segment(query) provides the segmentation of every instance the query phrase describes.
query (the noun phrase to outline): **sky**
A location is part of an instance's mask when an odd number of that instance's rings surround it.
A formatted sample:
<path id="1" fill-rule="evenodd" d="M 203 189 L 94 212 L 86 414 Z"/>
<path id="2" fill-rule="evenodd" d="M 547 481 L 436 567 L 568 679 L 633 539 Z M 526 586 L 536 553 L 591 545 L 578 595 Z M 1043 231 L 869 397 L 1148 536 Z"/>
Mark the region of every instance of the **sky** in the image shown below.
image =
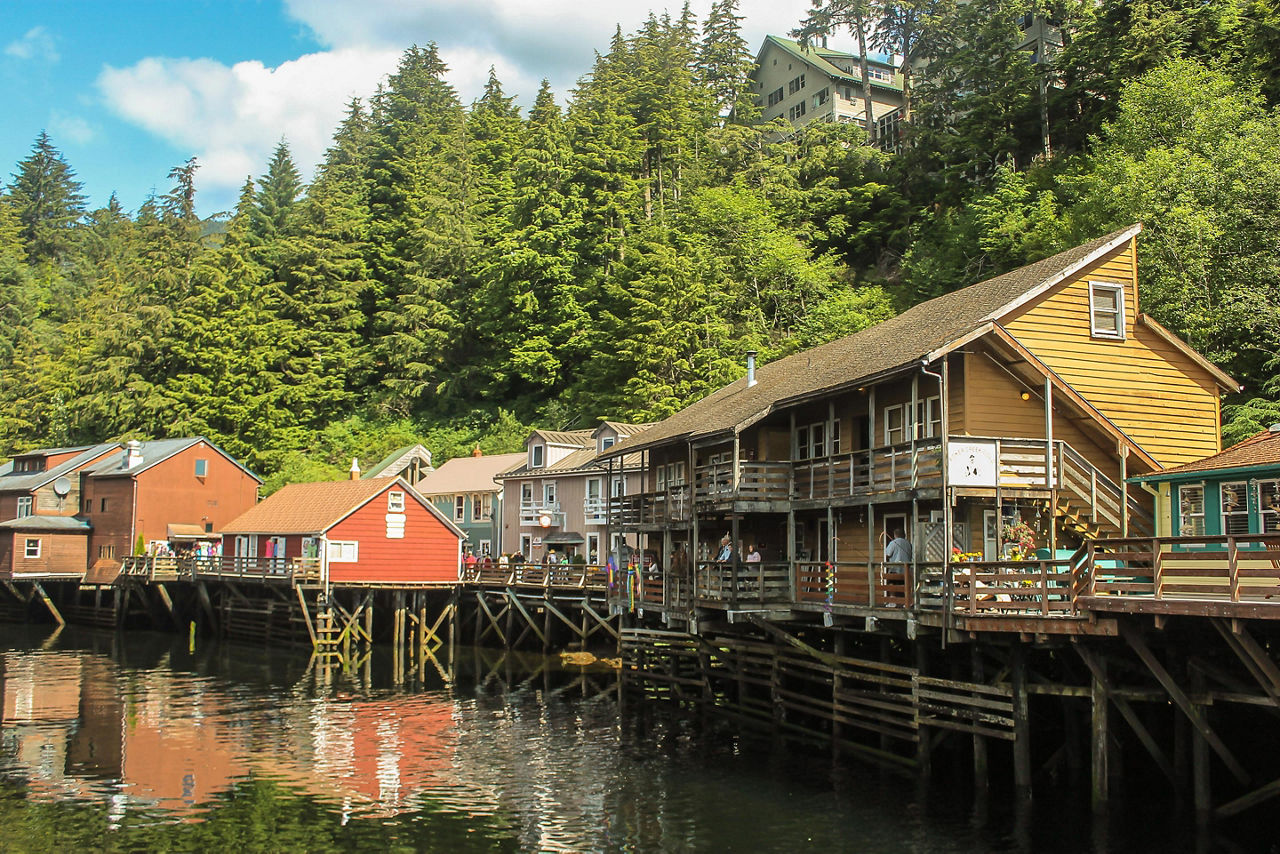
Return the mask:
<path id="1" fill-rule="evenodd" d="M 5 116 L 0 125 L 0 165 L 5 185 L 41 130 L 46 130 L 82 182 L 91 207 L 102 206 L 114 192 L 127 210 L 135 211 L 151 193 L 169 189 L 168 170 L 194 156 L 199 160 L 197 208 L 204 217 L 233 207 L 245 177 L 262 175 L 273 147 L 286 140 L 303 175 L 311 176 L 352 96 L 366 98 L 395 67 L 404 48 L 434 41 L 450 68 L 447 77 L 467 105 L 479 95 L 492 65 L 507 91 L 528 107 L 545 76 L 563 102 L 578 79 L 589 71 L 596 51 L 606 51 L 615 26 L 634 32 L 650 11 L 679 13 L 680 0 L 666 6 L 659 0 L 218 0 L 4 0 L 0 24 L 0 90 Z M 804 15 L 810 0 L 740 0 L 744 36 L 754 52 L 767 34 L 786 35 Z M 691 7 L 701 22 L 712 0 L 691 0 Z"/>

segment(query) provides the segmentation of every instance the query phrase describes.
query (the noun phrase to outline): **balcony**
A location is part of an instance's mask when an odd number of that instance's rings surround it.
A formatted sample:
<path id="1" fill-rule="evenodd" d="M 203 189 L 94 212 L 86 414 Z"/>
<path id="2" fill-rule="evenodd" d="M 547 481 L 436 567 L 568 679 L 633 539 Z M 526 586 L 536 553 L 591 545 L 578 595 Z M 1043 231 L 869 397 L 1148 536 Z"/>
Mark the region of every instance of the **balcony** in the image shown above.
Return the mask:
<path id="1" fill-rule="evenodd" d="M 540 517 L 544 515 L 551 515 L 553 526 L 563 524 L 563 514 L 559 501 L 534 501 L 522 500 L 520 504 L 520 525 L 525 526 L 540 526 Z"/>
<path id="2" fill-rule="evenodd" d="M 689 485 L 677 484 L 658 491 L 613 497 L 609 501 L 608 510 L 611 524 L 628 527 L 651 525 L 684 524 L 692 519 L 692 508 Z"/>
<path id="3" fill-rule="evenodd" d="M 798 462 L 794 463 L 794 483 L 791 497 L 796 500 L 823 499 L 892 493 L 921 488 L 940 488 L 942 484 L 941 440 L 933 438 L 878 448 L 851 452 L 831 457 Z"/>

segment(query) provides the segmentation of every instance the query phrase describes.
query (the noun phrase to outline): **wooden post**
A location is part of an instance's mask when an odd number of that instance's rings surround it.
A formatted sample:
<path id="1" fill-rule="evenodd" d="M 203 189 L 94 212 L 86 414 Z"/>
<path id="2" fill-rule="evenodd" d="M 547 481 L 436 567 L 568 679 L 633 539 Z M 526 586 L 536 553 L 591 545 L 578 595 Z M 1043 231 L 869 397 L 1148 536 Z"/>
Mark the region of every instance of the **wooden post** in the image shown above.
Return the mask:
<path id="1" fill-rule="evenodd" d="M 1058 483 L 1054 470 L 1054 462 L 1053 447 L 1054 443 L 1053 424 L 1053 391 L 1051 378 L 1046 375 L 1044 382 L 1045 419 L 1046 441 L 1046 484 L 1049 488 L 1050 498 L 1050 509 L 1048 515 L 1050 558 L 1055 557 L 1057 544 L 1056 522 Z"/>
<path id="2" fill-rule="evenodd" d="M 1011 670 L 1014 729 L 1015 738 L 1013 743 L 1015 790 L 1017 796 L 1022 799 L 1030 799 L 1032 792 L 1032 773 L 1029 712 L 1028 704 L 1026 650 L 1022 643 L 1015 641 L 1011 648 Z"/>
<path id="3" fill-rule="evenodd" d="M 1193 801 L 1197 825 L 1207 825 L 1212 815 L 1211 786 L 1210 748 L 1208 739 L 1200 728 L 1192 726 L 1192 757 Z M 1195 695 L 1201 695 L 1204 689 L 1204 676 L 1198 669 L 1192 669 L 1191 676 L 1192 690 Z M 1205 707 L 1199 706 L 1196 713 L 1203 718 Z"/>
<path id="4" fill-rule="evenodd" d="M 1129 516 L 1127 474 L 1127 462 L 1130 450 L 1127 444 L 1120 444 L 1120 481 L 1122 506 L 1121 507 L 1121 536 L 1127 538 L 1129 534 Z"/>
<path id="5" fill-rule="evenodd" d="M 1091 751 L 1091 804 L 1095 813 L 1104 811 L 1109 799 L 1108 746 L 1109 736 L 1109 722 L 1108 718 L 1109 688 L 1106 679 L 1106 658 L 1099 655 L 1093 659 L 1094 665 L 1091 669 L 1091 698 L 1092 702 Z"/>
<path id="6" fill-rule="evenodd" d="M 739 548 L 740 520 L 738 514 L 734 513 L 731 517 L 731 551 L 732 557 L 730 565 L 731 575 L 729 582 L 730 586 L 730 605 L 736 611 L 738 602 L 737 585 L 740 559 Z M 735 440 L 735 450 L 737 445 Z"/>
<path id="7" fill-rule="evenodd" d="M 931 772 L 931 752 L 930 731 L 922 728 L 917 731 L 918 738 L 916 756 L 918 769 L 921 781 L 927 780 Z M 928 646 L 924 643 L 917 641 L 915 645 L 916 653 L 916 668 L 919 675 L 924 676 L 928 671 Z"/>
<path id="8" fill-rule="evenodd" d="M 981 793 L 987 790 L 989 783 L 989 766 L 987 744 L 986 738 L 975 731 L 972 738 L 973 744 L 973 769 L 975 790 Z M 984 664 L 979 644 L 975 641 L 971 646 L 971 673 L 972 681 L 977 684 L 985 684 Z"/>

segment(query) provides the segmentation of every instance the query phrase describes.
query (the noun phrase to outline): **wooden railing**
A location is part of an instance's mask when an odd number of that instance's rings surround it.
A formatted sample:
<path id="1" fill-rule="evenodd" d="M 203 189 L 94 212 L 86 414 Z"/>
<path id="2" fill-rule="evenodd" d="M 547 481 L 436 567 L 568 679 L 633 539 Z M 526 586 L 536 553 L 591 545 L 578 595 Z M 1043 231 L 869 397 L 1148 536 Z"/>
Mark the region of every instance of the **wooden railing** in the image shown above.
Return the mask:
<path id="1" fill-rule="evenodd" d="M 609 589 L 609 572 L 605 566 L 582 564 L 558 564 L 545 566 L 538 564 L 526 563 L 503 566 L 496 564 L 477 564 L 469 568 L 465 567 L 460 571 L 459 580 L 463 583 L 491 587 L 504 587 L 603 591 Z"/>
<path id="2" fill-rule="evenodd" d="M 910 564 L 801 562 L 796 564 L 796 602 L 868 607 L 909 608 L 914 606 L 914 569 Z M 933 565 L 921 564 L 921 568 Z"/>
<path id="3" fill-rule="evenodd" d="M 1088 543 L 1090 573 L 1083 588 L 1086 595 L 1140 597 L 1156 600 L 1186 599 L 1236 603 L 1276 604 L 1280 609 L 1280 534 L 1246 534 L 1235 536 L 1105 539 Z"/>
<path id="4" fill-rule="evenodd" d="M 1080 551 L 1075 558 L 1048 560 L 955 562 L 947 568 L 922 571 L 917 595 L 919 609 L 923 611 L 942 611 L 950 614 L 972 616 L 1012 616 L 1049 618 L 1074 617 L 1080 614 L 1077 600 L 1082 578 L 1087 571 L 1084 552 Z"/>
<path id="5" fill-rule="evenodd" d="M 695 600 L 705 600 L 728 603 L 735 607 L 762 607 L 768 605 L 787 604 L 792 601 L 790 566 L 784 562 L 740 562 L 735 569 L 732 563 L 702 562 L 696 566 L 693 595 Z"/>
<path id="6" fill-rule="evenodd" d="M 612 497 L 609 501 L 609 520 L 611 525 L 631 526 L 649 524 L 676 524 L 690 521 L 692 513 L 689 485 L 677 485 L 659 491 Z"/>
<path id="7" fill-rule="evenodd" d="M 122 560 L 122 575 L 141 578 L 151 581 L 183 580 L 191 581 L 203 578 L 238 579 L 257 581 L 282 581 L 294 583 L 318 582 L 321 578 L 321 562 L 319 558 L 304 558 L 224 556 L 185 557 L 144 555 L 127 557 Z"/>
<path id="8" fill-rule="evenodd" d="M 1085 458 L 1064 442 L 1058 442 L 1055 450 L 1057 455 L 1058 486 L 1076 495 L 1081 503 L 1088 503 L 1095 517 L 1095 522 L 1100 519 L 1106 522 L 1117 532 L 1124 531 L 1124 504 L 1128 505 L 1128 530 L 1130 535 L 1153 535 L 1156 529 L 1154 517 L 1141 502 L 1126 493 L 1121 487 L 1101 473 Z"/>
<path id="9" fill-rule="evenodd" d="M 695 469 L 694 483 L 696 501 L 747 500 L 784 500 L 789 497 L 791 489 L 791 463 L 786 461 L 770 462 L 739 462 L 736 490 L 734 483 L 734 463 L 730 461 L 700 466 Z"/>
<path id="10" fill-rule="evenodd" d="M 926 439 L 884 447 L 850 452 L 826 458 L 794 462 L 792 497 L 799 500 L 831 498 L 903 491 L 914 488 L 940 487 L 942 482 L 941 443 L 939 439 Z"/>

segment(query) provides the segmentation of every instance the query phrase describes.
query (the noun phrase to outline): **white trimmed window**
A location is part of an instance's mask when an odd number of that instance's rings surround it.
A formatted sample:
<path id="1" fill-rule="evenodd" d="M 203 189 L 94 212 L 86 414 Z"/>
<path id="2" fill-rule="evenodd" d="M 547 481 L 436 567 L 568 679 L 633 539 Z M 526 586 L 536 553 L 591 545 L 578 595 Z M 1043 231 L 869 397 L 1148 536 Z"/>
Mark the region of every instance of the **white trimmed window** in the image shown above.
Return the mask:
<path id="1" fill-rule="evenodd" d="M 1258 504 L 1260 520 L 1260 533 L 1276 534 L 1280 532 L 1280 479 L 1259 480 L 1257 484 L 1258 494 Z"/>
<path id="2" fill-rule="evenodd" d="M 28 559 L 38 559 L 41 555 L 41 538 L 25 538 L 24 549 L 24 557 Z"/>
<path id="3" fill-rule="evenodd" d="M 541 444 L 535 444 L 530 447 L 529 456 L 529 468 L 540 468 L 544 466 L 545 452 L 545 446 Z"/>
<path id="4" fill-rule="evenodd" d="M 196 459 L 194 469 L 195 477 L 202 478 L 207 476 L 208 468 L 208 459 Z"/>
<path id="5" fill-rule="evenodd" d="M 1201 483 L 1193 485 L 1183 485 L 1178 488 L 1178 502 L 1179 536 L 1203 536 L 1205 532 L 1204 503 L 1204 487 Z"/>
<path id="6" fill-rule="evenodd" d="M 329 563 L 353 563 L 358 561 L 358 541 L 330 541 L 327 545 L 327 556 Z"/>
<path id="7" fill-rule="evenodd" d="M 1099 337 L 1121 339 L 1125 338 L 1124 295 L 1124 289 L 1122 285 L 1098 282 L 1090 282 L 1090 304 L 1091 332 L 1094 337 Z"/>
<path id="8" fill-rule="evenodd" d="M 395 513 L 403 513 L 405 510 L 405 493 L 402 491 L 390 491 L 388 494 L 388 512 Z"/>
<path id="9" fill-rule="evenodd" d="M 465 508 L 466 500 L 464 495 L 456 495 L 454 503 L 454 522 L 463 522 L 465 518 Z"/>
<path id="10" fill-rule="evenodd" d="M 1220 484 L 1220 503 L 1222 520 L 1221 533 L 1230 536 L 1249 533 L 1249 516 L 1247 494 L 1248 486 L 1246 482 L 1234 482 Z"/>
<path id="11" fill-rule="evenodd" d="M 612 447 L 616 441 L 615 437 L 611 436 L 601 436 L 598 447 L 599 453 Z"/>
<path id="12" fill-rule="evenodd" d="M 20 496 L 17 498 L 16 515 L 17 519 L 33 515 L 33 496 Z"/>

